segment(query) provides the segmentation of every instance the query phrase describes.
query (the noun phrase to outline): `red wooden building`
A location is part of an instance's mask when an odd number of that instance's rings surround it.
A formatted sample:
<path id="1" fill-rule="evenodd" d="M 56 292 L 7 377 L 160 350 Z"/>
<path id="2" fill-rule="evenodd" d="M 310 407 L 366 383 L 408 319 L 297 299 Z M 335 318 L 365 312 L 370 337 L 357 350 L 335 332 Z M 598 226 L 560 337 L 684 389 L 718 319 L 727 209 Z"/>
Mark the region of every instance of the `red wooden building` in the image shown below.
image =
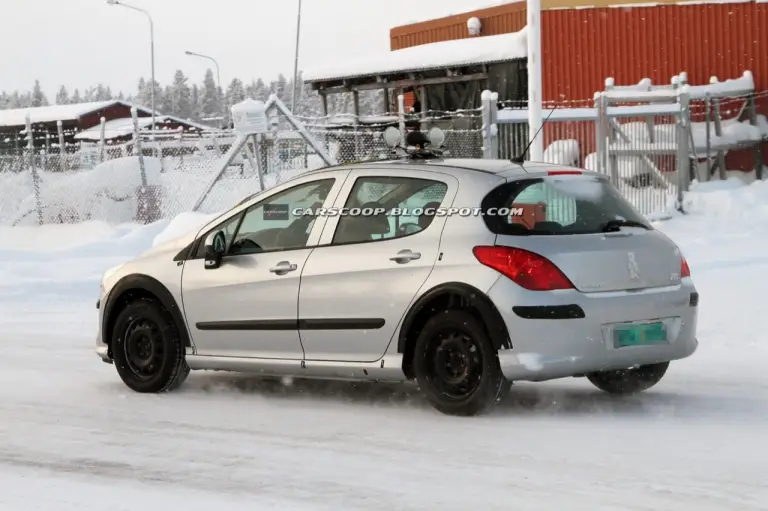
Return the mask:
<path id="1" fill-rule="evenodd" d="M 586 5 L 579 5 L 580 0 L 544 0 L 541 19 L 543 94 L 544 103 L 577 106 L 590 106 L 595 92 L 604 90 L 606 77 L 614 77 L 616 85 L 631 85 L 649 77 L 654 84 L 669 84 L 672 77 L 685 72 L 691 85 L 708 84 L 712 75 L 722 80 L 740 77 L 746 69 L 752 72 L 757 93 L 757 107 L 759 114 L 768 115 L 768 4 L 765 0 L 730 3 L 686 3 L 632 4 L 618 0 L 583 0 Z M 498 6 L 392 28 L 390 32 L 391 50 L 398 50 L 431 43 L 472 37 L 467 29 L 467 20 L 477 17 L 481 23 L 480 37 L 520 31 L 526 24 L 525 2 L 515 2 Z M 754 166 L 753 151 L 733 151 L 729 156 L 729 168 L 746 170 Z M 764 163 L 768 166 L 768 150 L 763 150 Z M 412 104 L 414 96 L 411 92 L 406 98 L 407 104 Z"/>

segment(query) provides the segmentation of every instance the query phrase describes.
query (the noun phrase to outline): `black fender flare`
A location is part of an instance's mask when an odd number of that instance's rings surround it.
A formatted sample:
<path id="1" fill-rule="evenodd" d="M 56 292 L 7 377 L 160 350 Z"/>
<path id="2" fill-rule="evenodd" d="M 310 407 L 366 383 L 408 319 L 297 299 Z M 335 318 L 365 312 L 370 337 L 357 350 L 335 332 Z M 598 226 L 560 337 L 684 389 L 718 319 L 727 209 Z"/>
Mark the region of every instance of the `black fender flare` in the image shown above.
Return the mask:
<path id="1" fill-rule="evenodd" d="M 115 306 L 122 302 L 121 298 L 130 292 L 141 291 L 150 293 L 156 297 L 173 318 L 182 341 L 185 347 L 191 347 L 191 341 L 182 312 L 175 299 L 167 287 L 155 278 L 142 274 L 130 274 L 120 279 L 113 287 L 104 305 L 104 310 L 102 326 L 102 342 L 110 345 L 111 325 L 114 319 Z"/>
<path id="2" fill-rule="evenodd" d="M 510 336 L 506 325 L 497 308 L 486 294 L 473 286 L 459 282 L 446 282 L 438 285 L 425 292 L 411 307 L 406 315 L 399 333 L 398 342 L 398 353 L 405 353 L 407 337 L 415 319 L 429 302 L 441 295 L 448 294 L 458 295 L 465 299 L 470 306 L 478 310 L 496 348 L 511 348 Z"/>

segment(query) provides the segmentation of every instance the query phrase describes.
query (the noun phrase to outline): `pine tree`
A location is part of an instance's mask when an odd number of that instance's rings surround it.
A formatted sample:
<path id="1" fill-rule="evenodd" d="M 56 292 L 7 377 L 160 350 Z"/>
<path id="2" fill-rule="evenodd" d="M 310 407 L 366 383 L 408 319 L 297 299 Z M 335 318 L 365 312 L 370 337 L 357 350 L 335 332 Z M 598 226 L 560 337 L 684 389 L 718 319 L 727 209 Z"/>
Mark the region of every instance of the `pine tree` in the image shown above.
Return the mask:
<path id="1" fill-rule="evenodd" d="M 147 85 L 145 80 L 142 76 L 138 81 L 137 90 L 137 94 L 133 99 L 138 102 L 141 102 L 145 95 L 147 91 Z"/>
<path id="2" fill-rule="evenodd" d="M 290 103 L 290 91 L 288 88 L 288 83 L 286 77 L 281 73 L 278 77 L 277 81 L 272 83 L 272 89 L 279 99 L 285 103 L 289 105 Z"/>
<path id="3" fill-rule="evenodd" d="M 188 80 L 181 70 L 177 70 L 175 74 L 173 84 L 170 93 L 170 112 L 175 115 L 184 119 L 191 118 L 193 114 L 192 110 L 191 95 L 191 91 L 188 84 Z"/>
<path id="4" fill-rule="evenodd" d="M 96 93 L 96 88 L 94 87 L 90 87 L 85 90 L 85 92 L 83 96 L 83 101 L 86 102 L 91 102 L 95 101 Z"/>
<path id="5" fill-rule="evenodd" d="M 170 86 L 166 86 L 161 95 L 155 97 L 156 105 L 156 109 L 167 114 L 176 114 L 173 110 L 173 88 Z"/>
<path id="6" fill-rule="evenodd" d="M 83 102 L 82 98 L 81 97 L 80 92 L 78 88 L 76 88 L 73 93 L 70 99 L 70 104 L 78 104 Z"/>
<path id="7" fill-rule="evenodd" d="M 269 96 L 269 92 L 263 80 L 260 78 L 256 80 L 252 80 L 250 84 L 246 88 L 246 96 L 249 98 L 266 102 Z"/>
<path id="8" fill-rule="evenodd" d="M 190 117 L 192 120 L 199 121 L 201 118 L 200 91 L 198 84 L 194 84 L 191 89 L 190 102 L 190 107 L 191 113 Z"/>
<path id="9" fill-rule="evenodd" d="M 146 81 L 143 93 L 138 96 L 138 99 L 141 105 L 151 109 L 152 101 L 152 83 Z M 163 88 L 156 80 L 154 83 L 154 89 L 155 109 L 159 111 L 163 107 L 161 107 L 163 100 Z"/>
<path id="10" fill-rule="evenodd" d="M 64 105 L 70 102 L 69 94 L 65 86 L 62 85 L 59 90 L 56 96 L 56 105 Z"/>
<path id="11" fill-rule="evenodd" d="M 93 91 L 92 96 L 95 101 L 107 101 L 113 99 L 112 95 L 111 88 L 107 86 L 106 87 L 102 84 L 98 84 L 96 88 Z"/>
<path id="12" fill-rule="evenodd" d="M 29 105 L 23 104 L 23 98 L 18 91 L 13 91 L 9 97 L 8 108 L 12 109 L 25 107 Z"/>
<path id="13" fill-rule="evenodd" d="M 201 110 L 203 119 L 210 119 L 216 117 L 220 117 L 222 114 L 220 107 L 220 92 L 215 81 L 213 72 L 210 68 L 206 71 L 203 83 L 203 87 L 201 101 Z M 215 124 L 219 124 L 217 121 Z"/>
<path id="14" fill-rule="evenodd" d="M 243 83 L 240 79 L 234 78 L 230 84 L 227 90 L 226 96 L 227 104 L 231 106 L 241 102 L 246 98 L 246 92 Z"/>
<path id="15" fill-rule="evenodd" d="M 39 80 L 35 80 L 35 82 L 32 93 L 31 102 L 31 106 L 34 107 L 46 106 L 49 104 L 47 99 L 41 88 Z"/>

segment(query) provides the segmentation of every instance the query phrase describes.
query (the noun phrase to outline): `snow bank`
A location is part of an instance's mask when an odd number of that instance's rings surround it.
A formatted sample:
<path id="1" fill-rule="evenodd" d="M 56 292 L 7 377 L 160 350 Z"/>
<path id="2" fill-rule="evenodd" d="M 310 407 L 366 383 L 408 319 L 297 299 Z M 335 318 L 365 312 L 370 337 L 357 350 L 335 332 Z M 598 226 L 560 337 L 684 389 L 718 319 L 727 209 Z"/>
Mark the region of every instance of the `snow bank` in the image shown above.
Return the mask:
<path id="1" fill-rule="evenodd" d="M 691 99 L 703 99 L 708 95 L 713 98 L 722 97 L 742 96 L 754 92 L 755 86 L 753 76 L 750 71 L 745 71 L 741 78 L 732 79 L 728 79 L 723 82 L 716 82 L 705 85 L 688 85 L 688 91 Z"/>
<path id="2" fill-rule="evenodd" d="M 710 220 L 730 223 L 743 221 L 752 224 L 762 224 L 768 227 L 768 181 L 754 181 L 750 183 L 743 178 L 734 176 L 724 181 L 720 180 L 701 183 L 692 183 L 690 190 L 684 194 L 683 207 L 688 215 L 705 216 Z"/>
<path id="3" fill-rule="evenodd" d="M 215 214 L 206 214 L 191 212 L 187 212 L 179 215 L 169 221 L 163 231 L 154 238 L 152 245 L 155 246 L 177 238 L 183 237 L 193 232 L 199 231 L 201 227 L 218 216 Z"/>
<path id="4" fill-rule="evenodd" d="M 136 196 L 137 190 L 142 184 L 137 156 L 110 160 L 98 165 L 92 170 L 73 173 L 40 172 L 41 182 L 40 188 L 43 219 L 44 223 L 75 223 L 95 219 L 103 220 L 112 223 L 122 223 L 134 219 L 137 208 Z M 22 193 L 18 195 L 25 198 L 16 207 L 17 217 L 13 223 L 29 224 L 37 222 L 36 203 L 31 181 L 31 172 L 18 175 L 25 177 L 18 184 L 27 189 L 27 194 Z M 161 160 L 145 157 L 145 169 L 148 185 L 158 185 L 161 169 Z"/>
<path id="5" fill-rule="evenodd" d="M 578 140 L 570 139 L 555 140 L 548 146 L 544 153 L 543 158 L 545 162 L 556 164 L 572 166 L 578 166 L 580 153 Z"/>
<path id="6" fill-rule="evenodd" d="M 633 121 L 621 123 L 622 132 L 629 138 L 629 142 L 621 141 L 610 145 L 614 150 L 633 150 L 644 151 L 648 153 L 672 152 L 677 149 L 676 125 L 671 123 L 655 124 L 651 130 L 645 121 Z M 710 156 L 715 155 L 719 148 L 726 150 L 741 144 L 750 144 L 759 141 L 768 135 L 768 121 L 765 116 L 760 115 L 756 126 L 751 126 L 748 120 L 729 119 L 721 121 L 722 135 L 716 135 L 714 122 L 709 122 L 709 140 Z M 695 148 L 691 148 L 691 153 L 699 157 L 705 157 L 707 152 L 707 122 L 695 122 L 690 124 Z"/>
<path id="7" fill-rule="evenodd" d="M 361 76 L 442 68 L 506 61 L 527 57 L 527 48 L 526 29 L 513 33 L 455 40 L 426 44 L 357 59 L 336 59 L 328 64 L 303 71 L 304 81 L 317 81 L 343 77 Z"/>

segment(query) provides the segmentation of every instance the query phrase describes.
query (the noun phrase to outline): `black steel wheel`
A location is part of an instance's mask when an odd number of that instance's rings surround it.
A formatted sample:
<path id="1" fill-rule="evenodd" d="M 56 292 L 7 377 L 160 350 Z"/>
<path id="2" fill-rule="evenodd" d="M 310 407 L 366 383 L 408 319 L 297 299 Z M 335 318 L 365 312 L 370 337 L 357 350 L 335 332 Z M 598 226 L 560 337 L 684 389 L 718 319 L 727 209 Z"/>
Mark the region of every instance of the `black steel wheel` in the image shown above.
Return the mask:
<path id="1" fill-rule="evenodd" d="M 184 360 L 184 348 L 172 317 L 157 301 L 141 299 L 128 304 L 119 314 L 115 322 L 112 337 L 112 351 L 115 364 L 119 375 L 125 384 L 134 391 L 145 393 L 161 392 L 171 390 L 181 385 L 189 373 L 189 368 Z"/>
<path id="2" fill-rule="evenodd" d="M 612 371 L 607 371 L 588 374 L 587 379 L 599 389 L 607 393 L 621 395 L 637 393 L 647 390 L 654 386 L 663 378 L 669 366 L 669 362 L 651 364 L 628 369 Z"/>
<path id="3" fill-rule="evenodd" d="M 419 385 L 432 405 L 445 414 L 468 416 L 482 413 L 504 396 L 512 384 L 501 373 L 496 349 L 479 322 L 469 313 L 459 310 L 446 310 L 432 317 L 422 328 L 415 347 L 414 369 Z"/>

